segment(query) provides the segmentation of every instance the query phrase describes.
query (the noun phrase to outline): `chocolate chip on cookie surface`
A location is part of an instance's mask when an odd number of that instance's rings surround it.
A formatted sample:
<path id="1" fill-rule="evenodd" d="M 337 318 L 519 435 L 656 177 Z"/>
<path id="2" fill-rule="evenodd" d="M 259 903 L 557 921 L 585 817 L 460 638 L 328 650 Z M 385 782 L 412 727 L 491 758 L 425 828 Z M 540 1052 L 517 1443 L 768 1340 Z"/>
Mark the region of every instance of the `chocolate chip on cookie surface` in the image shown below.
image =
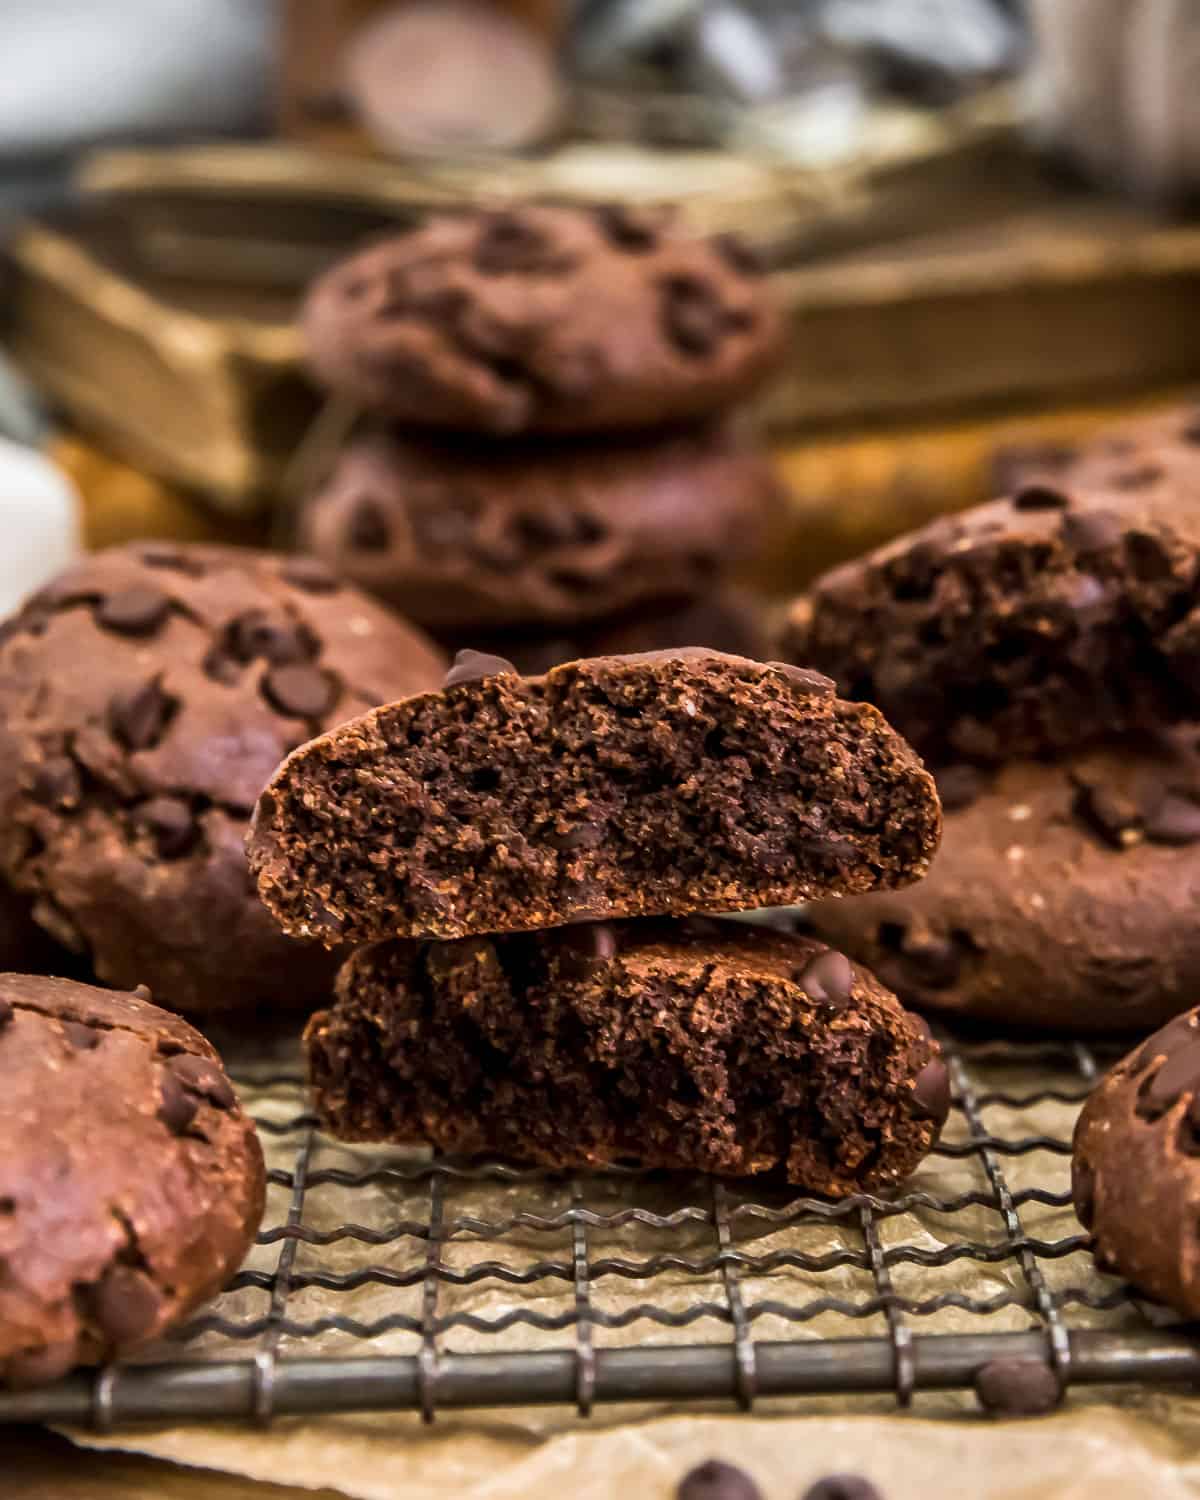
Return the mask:
<path id="1" fill-rule="evenodd" d="M 0 977 L 0 1286 L 0 1383 L 33 1384 L 53 1380 L 74 1366 L 105 1361 L 157 1336 L 230 1280 L 252 1242 L 264 1208 L 264 1167 L 258 1140 L 211 1046 L 184 1021 L 139 997 L 57 979 L 4 973 Z"/>
<path id="2" fill-rule="evenodd" d="M 0 641 L 0 865 L 52 937 L 91 959 L 100 978 L 125 987 L 144 980 L 182 1009 L 199 1014 L 230 1008 L 308 1008 L 327 993 L 332 970 L 322 952 L 284 940 L 255 897 L 245 866 L 244 837 L 254 801 L 281 758 L 311 735 L 378 702 L 440 682 L 445 660 L 424 637 L 313 562 L 216 547 L 142 543 L 95 554 L 44 588 L 4 627 Z"/>
<path id="3" fill-rule="evenodd" d="M 487 1151 L 557 1167 L 594 1167 L 628 1158 L 649 1165 L 740 1175 L 779 1169 L 792 1183 L 833 1196 L 885 1188 L 908 1176 L 935 1140 L 950 1106 L 946 1067 L 926 1028 L 869 975 L 813 941 L 732 921 L 702 920 L 601 923 L 447 943 L 386 943 L 357 950 L 339 975 L 335 1008 L 312 1018 L 305 1038 L 317 1106 L 332 1132 L 356 1140 L 426 1140 L 455 1153 Z"/>
<path id="4" fill-rule="evenodd" d="M 931 779 L 906 744 L 871 707 L 836 700 L 828 680 L 802 669 L 687 649 L 567 663 L 538 678 L 521 678 L 508 663 L 462 661 L 443 692 L 422 694 L 355 720 L 288 757 L 259 801 L 248 849 L 261 896 L 288 932 L 339 942 L 394 936 L 442 938 L 553 926 L 604 916 L 670 915 L 784 904 L 816 895 L 866 890 L 914 881 L 925 871 L 940 834 L 940 810 Z"/>
<path id="5" fill-rule="evenodd" d="M 318 279 L 309 293 L 301 319 L 310 364 L 319 381 L 407 424 L 501 433 L 645 428 L 698 419 L 725 408 L 747 394 L 772 367 L 782 339 L 782 319 L 752 261 L 733 241 L 699 239 L 652 217 L 619 211 L 530 205 L 433 218 L 421 228 L 357 252 Z"/>

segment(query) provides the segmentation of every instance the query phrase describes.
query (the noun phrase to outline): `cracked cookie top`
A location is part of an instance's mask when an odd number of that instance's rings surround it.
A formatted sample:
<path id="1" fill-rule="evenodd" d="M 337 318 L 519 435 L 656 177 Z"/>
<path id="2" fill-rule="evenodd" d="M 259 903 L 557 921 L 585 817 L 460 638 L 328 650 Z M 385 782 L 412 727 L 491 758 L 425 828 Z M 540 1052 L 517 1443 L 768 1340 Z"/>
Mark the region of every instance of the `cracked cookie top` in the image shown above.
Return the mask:
<path id="1" fill-rule="evenodd" d="M 378 242 L 341 262 L 314 283 L 305 302 L 301 323 L 311 366 L 319 381 L 373 409 L 413 424 L 501 433 L 639 428 L 703 417 L 742 399 L 770 369 L 782 341 L 782 321 L 751 251 L 732 237 L 700 238 L 674 226 L 665 213 L 629 207 L 574 208 L 527 205 L 433 218 L 419 229 Z"/>
<path id="2" fill-rule="evenodd" d="M 223 1009 L 308 1008 L 327 991 L 330 971 L 324 959 L 283 939 L 255 899 L 246 874 L 243 841 L 253 803 L 278 762 L 296 745 L 373 705 L 438 685 L 445 663 L 426 638 L 309 559 L 276 557 L 229 548 L 142 543 L 98 553 L 53 581 L 0 629 L 0 866 L 16 887 L 34 897 L 37 921 L 59 941 L 91 958 L 98 976 L 117 985 L 152 983 L 173 1007 L 201 1014 Z"/>
<path id="3" fill-rule="evenodd" d="M 31 1384 L 55 1379 L 77 1364 L 101 1361 L 155 1337 L 224 1285 L 244 1257 L 263 1215 L 264 1173 L 261 1148 L 213 1049 L 189 1024 L 149 1003 L 149 991 L 123 995 L 62 979 L 0 974 L 0 1374 L 0 1383 Z"/>

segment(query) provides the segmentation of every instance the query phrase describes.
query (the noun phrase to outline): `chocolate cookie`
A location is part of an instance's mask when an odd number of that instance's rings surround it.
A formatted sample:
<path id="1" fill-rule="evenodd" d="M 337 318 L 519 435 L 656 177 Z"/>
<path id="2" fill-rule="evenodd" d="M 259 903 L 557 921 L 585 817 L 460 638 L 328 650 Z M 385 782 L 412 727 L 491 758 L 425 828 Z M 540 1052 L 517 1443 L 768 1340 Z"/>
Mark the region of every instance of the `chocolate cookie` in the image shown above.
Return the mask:
<path id="1" fill-rule="evenodd" d="M 872 968 L 908 1004 L 994 1022 L 1088 1033 L 1146 1029 L 1183 1010 L 1200 990 L 1200 929 L 1194 915 L 1200 900 L 1200 778 L 1194 765 L 1153 746 L 1124 744 L 1089 750 L 1064 763 L 1013 762 L 991 775 L 963 766 L 947 769 L 937 777 L 945 813 L 944 838 L 926 879 L 912 890 L 816 904 L 807 915 L 815 930 Z"/>
<path id="2" fill-rule="evenodd" d="M 308 1010 L 327 994 L 333 971 L 324 953 L 285 940 L 256 900 L 245 866 L 244 837 L 255 799 L 281 758 L 310 736 L 379 702 L 441 682 L 444 660 L 422 636 L 308 559 L 280 559 L 226 548 L 143 543 L 99 553 L 55 580 L 4 626 L 0 643 L 0 864 L 18 889 L 33 897 L 38 922 L 67 947 L 90 956 L 99 977 L 119 987 L 145 980 L 187 1013 L 286 1007 Z"/>
<path id="3" fill-rule="evenodd" d="M 664 437 L 655 442 L 574 445 L 480 444 L 461 439 L 441 444 L 375 433 L 356 439 L 342 452 L 329 479 L 300 514 L 299 545 L 430 629 L 459 631 L 535 624 L 559 628 L 622 612 L 647 600 L 687 599 L 709 590 L 719 571 L 755 553 L 779 491 L 767 461 L 720 431 Z"/>
<path id="4" fill-rule="evenodd" d="M 1072 1169 L 1074 1202 L 1080 1222 L 1092 1232 L 1097 1261 L 1103 1269 L 1118 1272 L 1146 1292 L 1191 1318 L 1200 1316 L 1200 1047 L 1200 1011 L 1194 1009 L 1176 1018 L 1114 1067 L 1090 1096 L 1076 1124 Z"/>
<path id="5" fill-rule="evenodd" d="M 937 844 L 941 817 L 931 777 L 873 708 L 837 701 L 829 682 L 813 673 L 698 650 L 569 662 L 538 678 L 521 678 L 506 661 L 462 653 L 442 692 L 423 694 L 374 712 L 308 744 L 286 761 L 259 800 L 248 850 L 262 897 L 287 931 L 336 944 L 392 936 L 441 938 L 539 928 L 610 916 L 676 914 L 783 904 L 810 896 L 905 883 L 922 875 Z"/>
<path id="6" fill-rule="evenodd" d="M 527 205 L 509 209 L 436 217 L 417 230 L 376 243 L 335 266 L 311 287 L 301 317 L 310 366 L 321 383 L 406 423 L 500 433 L 646 428 L 705 417 L 743 398 L 771 368 L 782 341 L 783 322 L 750 251 L 729 236 L 705 241 L 673 226 L 661 212 L 613 206 L 589 209 Z"/>
<path id="7" fill-rule="evenodd" d="M 75 1365 L 102 1362 L 159 1335 L 227 1283 L 252 1243 L 264 1208 L 264 1166 L 253 1124 L 244 1116 L 212 1046 L 185 1022 L 141 998 L 57 979 L 5 973 L 0 984 L 0 1383 L 29 1384 L 55 1379 Z"/>
<path id="8" fill-rule="evenodd" d="M 663 606 L 649 606 L 621 617 L 596 622 L 567 635 L 525 631 L 469 636 L 473 648 L 511 660 L 523 675 L 540 675 L 565 662 L 584 658 L 698 647 L 759 660 L 769 655 L 770 632 L 766 608 L 744 592 L 726 585 L 694 601 Z M 441 642 L 454 651 L 465 645 L 468 638 L 440 635 Z"/>
<path id="9" fill-rule="evenodd" d="M 876 703 L 929 757 L 1001 760 L 1018 754 L 1071 749 L 1099 736 L 1200 716 L 1200 423 L 1177 420 L 1173 434 L 1158 441 L 1154 463 L 1136 453 L 1073 470 L 1071 484 L 1027 486 L 1010 498 L 942 519 L 826 576 L 791 609 L 782 654 L 831 674 L 847 696 Z"/>
<path id="10" fill-rule="evenodd" d="M 553 1167 L 592 1167 L 630 1158 L 647 1165 L 738 1175 L 778 1170 L 798 1186 L 835 1197 L 890 1187 L 909 1175 L 934 1142 L 949 1107 L 947 1072 L 928 1030 L 868 974 L 824 946 L 795 936 L 705 919 L 593 925 L 451 943 L 385 943 L 357 951 L 339 974 L 335 1009 L 312 1017 L 305 1037 L 319 1114 L 334 1133 L 356 1140 L 425 1140 L 454 1153 L 492 1152 Z"/>

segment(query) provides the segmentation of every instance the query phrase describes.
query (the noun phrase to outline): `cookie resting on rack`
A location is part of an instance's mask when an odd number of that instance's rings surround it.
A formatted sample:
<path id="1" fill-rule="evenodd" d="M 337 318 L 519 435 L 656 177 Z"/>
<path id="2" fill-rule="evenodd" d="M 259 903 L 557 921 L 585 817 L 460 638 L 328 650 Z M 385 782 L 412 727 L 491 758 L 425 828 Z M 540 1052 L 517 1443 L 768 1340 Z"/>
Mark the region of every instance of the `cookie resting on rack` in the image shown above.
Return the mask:
<path id="1" fill-rule="evenodd" d="M 1200 717 L 1200 425 L 1194 413 L 1159 427 L 1153 449 L 1131 449 L 1070 471 L 1062 482 L 1028 484 L 1011 497 L 940 519 L 822 577 L 791 608 L 781 654 L 830 674 L 848 697 L 875 703 L 931 760 L 1006 760 L 1018 755 L 1073 749 L 1097 737 Z"/>
<path id="2" fill-rule="evenodd" d="M 338 976 L 335 1008 L 312 1017 L 306 1035 L 310 1074 L 320 1115 L 331 1132 L 356 1141 L 428 1141 L 454 1154 L 487 1152 L 553 1167 L 596 1167 L 620 1161 L 730 1175 L 776 1172 L 798 1186 L 833 1197 L 888 1188 L 908 1176 L 934 1143 L 950 1105 L 946 1067 L 926 1027 L 865 971 L 817 942 L 736 922 L 693 918 L 595 924 L 447 943 L 388 942 L 356 951 Z"/>
<path id="3" fill-rule="evenodd" d="M 1097 1263 L 1190 1318 L 1200 1317 L 1200 1048 L 1200 1010 L 1175 1018 L 1106 1074 L 1085 1104 L 1075 1131 L 1072 1167 L 1073 1197 L 1079 1220 L 1092 1233 Z"/>
<path id="4" fill-rule="evenodd" d="M 461 653 L 441 692 L 424 693 L 363 716 L 307 744 L 285 761 L 259 800 L 248 848 L 260 895 L 287 932 L 339 945 L 396 936 L 442 938 L 547 927 L 600 918 L 740 910 L 906 883 L 922 876 L 938 843 L 941 812 L 932 780 L 906 744 L 870 706 L 840 702 L 826 678 L 798 669 L 696 649 L 568 662 L 540 677 L 521 678 L 507 661 Z"/>
<path id="5" fill-rule="evenodd" d="M 56 1379 L 78 1364 L 100 1364 L 157 1337 L 229 1282 L 252 1243 L 264 1210 L 264 1165 L 258 1140 L 210 1044 L 179 1017 L 133 995 L 45 977 L 2 974 L 0 992 L 0 1385 L 33 1385 Z"/>

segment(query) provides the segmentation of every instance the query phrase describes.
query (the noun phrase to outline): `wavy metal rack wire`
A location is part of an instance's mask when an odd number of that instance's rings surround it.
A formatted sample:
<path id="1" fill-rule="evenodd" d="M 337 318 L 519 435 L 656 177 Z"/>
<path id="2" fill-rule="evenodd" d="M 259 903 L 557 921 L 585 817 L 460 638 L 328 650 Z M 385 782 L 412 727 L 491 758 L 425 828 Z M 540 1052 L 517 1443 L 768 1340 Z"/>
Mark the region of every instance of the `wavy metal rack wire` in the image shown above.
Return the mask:
<path id="1" fill-rule="evenodd" d="M 1049 1357 L 1065 1383 L 1200 1381 L 1200 1342 L 1125 1285 L 1098 1273 L 1069 1205 L 1069 1135 L 1076 1110 L 1106 1059 L 1080 1043 L 974 1043 L 946 1038 L 956 1105 L 938 1151 L 901 1194 L 826 1203 L 762 1181 L 737 1183 L 624 1170 L 568 1175 L 346 1147 L 319 1135 L 296 1075 L 249 1070 L 240 1079 L 269 1151 L 269 1213 L 255 1250 L 223 1298 L 143 1361 L 75 1375 L 48 1389 L 0 1394 L 0 1421 L 80 1421 L 105 1430 L 125 1421 L 245 1417 L 263 1424 L 282 1414 L 415 1408 L 431 1421 L 440 1409 L 566 1402 L 586 1415 L 601 1402 L 733 1399 L 745 1407 L 766 1396 L 890 1391 L 902 1407 L 923 1389 L 969 1387 L 979 1366 L 996 1357 L 1033 1353 Z M 1035 1090 L 1012 1086 L 1036 1069 Z"/>

